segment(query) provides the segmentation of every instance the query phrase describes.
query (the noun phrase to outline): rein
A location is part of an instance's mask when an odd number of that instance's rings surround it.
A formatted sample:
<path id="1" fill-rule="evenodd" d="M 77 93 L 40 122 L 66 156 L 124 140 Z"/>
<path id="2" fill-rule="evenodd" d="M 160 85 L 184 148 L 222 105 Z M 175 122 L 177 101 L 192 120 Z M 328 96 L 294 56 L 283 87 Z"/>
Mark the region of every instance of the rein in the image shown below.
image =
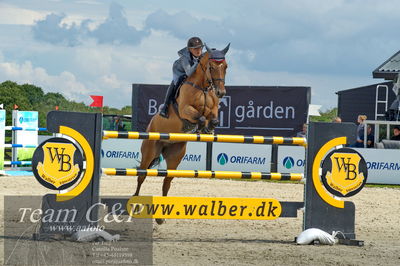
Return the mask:
<path id="1" fill-rule="evenodd" d="M 221 82 L 225 83 L 225 78 L 212 78 L 213 81 L 223 81 Z"/>
<path id="2" fill-rule="evenodd" d="M 203 65 L 199 62 L 199 64 L 207 80 L 208 84 L 209 85 L 203 88 L 192 82 L 188 81 L 184 81 L 184 84 L 192 85 L 191 86 L 204 92 L 204 91 L 208 91 L 212 89 L 215 89 L 213 82 L 213 79 L 210 80 L 207 76 L 207 69 L 204 69 Z"/>
<path id="3" fill-rule="evenodd" d="M 185 81 L 182 83 L 187 84 L 188 84 L 195 88 L 200 90 L 203 91 L 208 91 L 210 88 L 210 86 L 203 88 L 199 86 L 192 82 L 188 81 Z"/>

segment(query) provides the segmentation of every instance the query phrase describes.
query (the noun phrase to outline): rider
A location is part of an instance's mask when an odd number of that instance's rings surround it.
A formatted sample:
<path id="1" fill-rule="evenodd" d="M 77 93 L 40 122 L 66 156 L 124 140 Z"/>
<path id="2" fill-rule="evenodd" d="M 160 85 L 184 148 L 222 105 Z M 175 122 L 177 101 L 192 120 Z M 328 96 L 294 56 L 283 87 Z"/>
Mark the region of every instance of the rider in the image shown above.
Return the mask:
<path id="1" fill-rule="evenodd" d="M 177 52 L 180 58 L 175 61 L 173 65 L 173 80 L 169 86 L 166 95 L 163 106 L 159 114 L 163 117 L 168 118 L 168 108 L 169 104 L 173 101 L 177 90 L 181 83 L 195 71 L 202 55 L 203 44 L 202 40 L 198 37 L 193 37 L 188 40 L 186 47 Z"/>

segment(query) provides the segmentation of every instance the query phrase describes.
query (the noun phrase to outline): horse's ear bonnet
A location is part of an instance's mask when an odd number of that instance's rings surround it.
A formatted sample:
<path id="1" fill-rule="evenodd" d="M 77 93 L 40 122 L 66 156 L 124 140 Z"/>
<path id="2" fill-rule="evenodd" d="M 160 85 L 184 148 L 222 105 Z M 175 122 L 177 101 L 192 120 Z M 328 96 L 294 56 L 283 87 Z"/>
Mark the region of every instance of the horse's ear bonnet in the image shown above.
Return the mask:
<path id="1" fill-rule="evenodd" d="M 222 50 L 217 50 L 214 48 L 210 49 L 206 44 L 205 46 L 210 56 L 209 58 L 212 60 L 221 61 L 225 59 L 225 56 L 229 49 L 230 45 L 230 43 Z"/>

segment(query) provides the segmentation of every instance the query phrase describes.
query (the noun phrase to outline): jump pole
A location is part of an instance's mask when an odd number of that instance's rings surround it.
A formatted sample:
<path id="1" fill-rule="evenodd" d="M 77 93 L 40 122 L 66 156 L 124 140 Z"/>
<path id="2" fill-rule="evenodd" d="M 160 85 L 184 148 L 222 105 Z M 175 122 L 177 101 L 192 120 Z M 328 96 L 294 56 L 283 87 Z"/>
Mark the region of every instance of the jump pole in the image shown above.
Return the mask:
<path id="1" fill-rule="evenodd" d="M 291 214 L 283 217 L 297 217 L 297 210 L 304 207 L 305 211 L 303 225 L 303 229 L 318 228 L 327 232 L 341 231 L 346 239 L 355 239 L 355 208 L 354 203 L 340 199 L 329 194 L 322 186 L 318 176 L 322 165 L 322 161 L 328 153 L 338 147 L 355 141 L 355 125 L 350 123 L 311 123 L 308 130 L 308 139 L 306 157 L 306 170 L 305 174 L 306 180 L 304 198 L 304 202 L 282 202 L 282 213 L 289 213 L 284 210 L 286 206 L 291 206 Z M 42 207 L 43 211 L 49 208 L 57 209 L 74 208 L 79 209 L 79 218 L 74 225 L 81 225 L 96 226 L 96 223 L 85 221 L 85 213 L 88 207 L 99 202 L 100 160 L 101 141 L 103 137 L 120 137 L 129 138 L 133 135 L 146 135 L 146 133 L 107 133 L 103 135 L 101 114 L 94 114 L 53 111 L 48 114 L 47 125 L 48 131 L 54 133 L 60 133 L 70 139 L 72 138 L 81 148 L 87 165 L 78 184 L 64 194 L 48 194 L 43 197 Z M 108 204 L 114 202 L 125 203 L 130 199 L 102 199 Z M 165 136 L 161 134 L 147 134 L 148 138 L 172 138 L 177 136 Z M 46 234 L 55 233 L 47 231 L 48 225 L 42 222 L 41 233 Z M 270 138 L 253 137 L 251 141 L 264 142 Z M 41 156 L 34 156 L 33 169 L 37 166 Z M 125 169 L 126 173 L 139 174 L 139 169 L 130 170 Z M 203 139 L 202 134 L 195 134 L 189 138 Z M 241 137 L 232 137 L 238 142 L 238 139 L 250 141 L 250 138 Z M 212 171 L 204 172 L 204 176 L 212 176 Z M 160 173 L 166 176 L 173 173 L 168 171 Z M 118 170 L 105 169 L 106 174 Z M 71 234 L 71 231 L 63 231 L 58 233 Z M 240 171 L 236 176 L 243 176 Z M 299 141 L 298 145 L 306 144 Z M 49 145 L 59 145 L 50 142 Z M 213 136 L 213 141 L 218 137 Z M 194 176 L 192 172 L 188 175 Z M 96 212 L 91 213 L 96 216 Z"/>

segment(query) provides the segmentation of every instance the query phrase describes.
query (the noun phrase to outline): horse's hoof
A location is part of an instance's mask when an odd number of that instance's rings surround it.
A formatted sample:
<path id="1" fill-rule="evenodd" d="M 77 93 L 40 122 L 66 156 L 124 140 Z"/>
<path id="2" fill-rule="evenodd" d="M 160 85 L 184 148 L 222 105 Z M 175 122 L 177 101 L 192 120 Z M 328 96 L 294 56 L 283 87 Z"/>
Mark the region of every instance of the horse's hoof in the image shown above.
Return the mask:
<path id="1" fill-rule="evenodd" d="M 219 124 L 219 120 L 218 119 L 214 119 L 210 121 L 211 125 L 215 127 Z"/>
<path id="2" fill-rule="evenodd" d="M 201 131 L 201 133 L 208 134 L 213 134 L 214 133 L 214 129 L 208 127 L 204 127 Z"/>
<path id="3" fill-rule="evenodd" d="M 165 219 L 155 219 L 156 223 L 159 225 L 163 224 L 165 221 Z"/>

